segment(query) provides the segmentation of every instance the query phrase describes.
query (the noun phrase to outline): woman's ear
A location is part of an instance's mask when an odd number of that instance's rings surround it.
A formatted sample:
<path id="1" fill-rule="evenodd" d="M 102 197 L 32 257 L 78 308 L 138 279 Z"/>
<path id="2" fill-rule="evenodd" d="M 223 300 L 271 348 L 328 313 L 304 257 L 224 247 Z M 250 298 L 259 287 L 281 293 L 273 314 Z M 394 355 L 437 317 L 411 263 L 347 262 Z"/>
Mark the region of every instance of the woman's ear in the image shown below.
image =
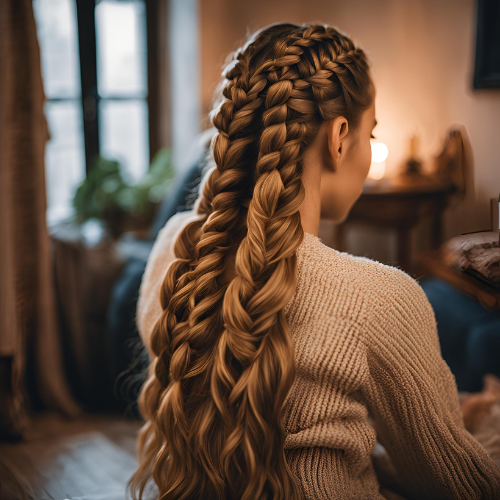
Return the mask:
<path id="1" fill-rule="evenodd" d="M 348 132 L 348 123 L 345 117 L 339 116 L 329 122 L 327 126 L 327 139 L 329 156 L 329 160 L 328 164 L 332 166 L 335 172 L 338 168 L 343 150 L 342 145 L 342 140 Z"/>

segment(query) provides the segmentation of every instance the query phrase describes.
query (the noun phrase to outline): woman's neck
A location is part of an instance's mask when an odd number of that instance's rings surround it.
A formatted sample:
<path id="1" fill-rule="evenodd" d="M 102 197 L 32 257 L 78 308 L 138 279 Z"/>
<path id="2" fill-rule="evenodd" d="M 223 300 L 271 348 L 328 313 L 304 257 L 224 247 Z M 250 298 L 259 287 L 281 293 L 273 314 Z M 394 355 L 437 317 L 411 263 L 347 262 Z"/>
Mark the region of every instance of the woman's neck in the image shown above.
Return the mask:
<path id="1" fill-rule="evenodd" d="M 301 223 L 304 231 L 317 236 L 321 213 L 321 164 L 315 153 L 316 151 L 309 150 L 310 154 L 304 154 L 302 180 L 305 190 L 305 196 L 299 210 L 301 217 Z"/>

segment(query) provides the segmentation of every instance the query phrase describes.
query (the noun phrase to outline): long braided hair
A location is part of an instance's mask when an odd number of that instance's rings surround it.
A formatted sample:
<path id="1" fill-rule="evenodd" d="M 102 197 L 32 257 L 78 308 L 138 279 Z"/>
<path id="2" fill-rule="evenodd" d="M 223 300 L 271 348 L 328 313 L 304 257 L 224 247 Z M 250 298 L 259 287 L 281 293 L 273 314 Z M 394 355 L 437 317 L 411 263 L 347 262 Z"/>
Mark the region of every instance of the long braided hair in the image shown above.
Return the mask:
<path id="1" fill-rule="evenodd" d="M 285 431 L 281 412 L 295 376 L 294 351 L 284 309 L 294 293 L 296 282 L 296 250 L 304 238 L 299 211 L 305 192 L 301 179 L 303 151 L 311 144 L 322 122 L 341 115 L 347 118 L 350 132 L 359 126 L 362 112 L 372 104 L 372 82 L 366 55 L 340 30 L 326 25 L 301 25 L 278 23 L 253 33 L 225 69 L 221 100 L 210 116 L 217 131 L 211 145 L 216 166 L 205 182 L 196 212 L 201 216 L 184 227 L 174 243 L 175 260 L 169 265 L 159 294 L 163 312 L 151 332 L 150 345 L 156 357 L 151 361 L 148 377 L 139 395 L 139 409 L 145 421 L 137 439 L 139 465 L 127 485 L 135 499 L 142 498 L 148 480 L 153 477 L 162 499 L 301 499 L 300 489 L 287 464 L 284 448 Z"/>

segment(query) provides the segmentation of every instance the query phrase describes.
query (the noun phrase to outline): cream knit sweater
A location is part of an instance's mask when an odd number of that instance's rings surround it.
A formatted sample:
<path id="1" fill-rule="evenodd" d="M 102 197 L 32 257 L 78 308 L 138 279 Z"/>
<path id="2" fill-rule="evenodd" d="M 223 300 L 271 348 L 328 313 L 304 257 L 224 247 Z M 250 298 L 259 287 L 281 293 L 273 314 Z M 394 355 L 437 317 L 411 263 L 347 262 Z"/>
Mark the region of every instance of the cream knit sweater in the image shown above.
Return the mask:
<path id="1" fill-rule="evenodd" d="M 455 379 L 441 354 L 434 312 L 424 292 L 416 280 L 399 269 L 362 257 L 357 257 L 328 247 L 316 236 L 307 232 L 297 251 L 297 289 L 285 309 L 295 347 L 296 378 L 286 401 L 283 416 L 286 433 L 285 451 L 288 462 L 301 487 L 305 499 L 344 499 L 371 500 L 384 498 L 370 456 L 378 440 L 387 451 L 395 468 L 398 481 L 406 491 L 405 498 L 426 499 L 500 499 L 500 471 L 484 449 L 464 427 Z M 158 293 L 168 265 L 174 259 L 172 243 L 184 225 L 198 217 L 194 209 L 173 216 L 159 233 L 148 262 L 141 286 L 137 310 L 138 329 L 152 360 L 148 339 L 153 326 L 161 311 Z M 373 420 L 373 428 L 367 421 L 368 413 Z"/>

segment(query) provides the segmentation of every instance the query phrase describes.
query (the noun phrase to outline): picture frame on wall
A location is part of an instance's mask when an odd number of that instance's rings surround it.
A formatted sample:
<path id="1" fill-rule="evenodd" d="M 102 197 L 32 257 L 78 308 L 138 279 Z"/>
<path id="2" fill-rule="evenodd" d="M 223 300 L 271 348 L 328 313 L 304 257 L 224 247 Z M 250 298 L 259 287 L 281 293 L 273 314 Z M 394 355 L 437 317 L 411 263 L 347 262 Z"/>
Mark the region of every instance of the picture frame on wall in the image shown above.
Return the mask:
<path id="1" fill-rule="evenodd" d="M 473 84 L 473 89 L 500 88 L 500 0 L 475 0 L 476 38 Z"/>

